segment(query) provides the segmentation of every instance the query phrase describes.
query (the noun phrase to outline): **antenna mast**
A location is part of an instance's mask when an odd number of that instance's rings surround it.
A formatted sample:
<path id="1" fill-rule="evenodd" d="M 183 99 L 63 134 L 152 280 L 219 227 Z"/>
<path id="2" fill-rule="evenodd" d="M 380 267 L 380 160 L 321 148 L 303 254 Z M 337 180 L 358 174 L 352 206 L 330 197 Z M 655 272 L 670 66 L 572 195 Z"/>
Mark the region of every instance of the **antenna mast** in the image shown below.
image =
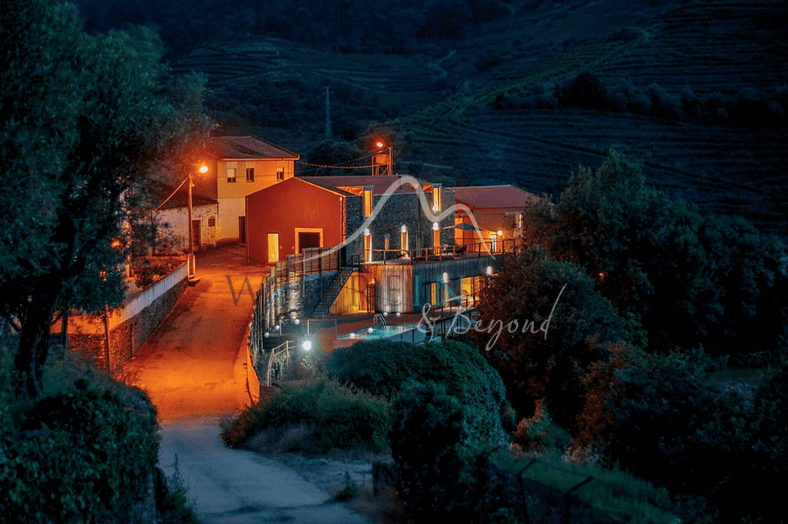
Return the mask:
<path id="1" fill-rule="evenodd" d="M 326 140 L 331 142 L 332 136 L 331 130 L 330 107 L 330 86 L 326 86 L 325 89 L 326 118 L 325 126 Z"/>

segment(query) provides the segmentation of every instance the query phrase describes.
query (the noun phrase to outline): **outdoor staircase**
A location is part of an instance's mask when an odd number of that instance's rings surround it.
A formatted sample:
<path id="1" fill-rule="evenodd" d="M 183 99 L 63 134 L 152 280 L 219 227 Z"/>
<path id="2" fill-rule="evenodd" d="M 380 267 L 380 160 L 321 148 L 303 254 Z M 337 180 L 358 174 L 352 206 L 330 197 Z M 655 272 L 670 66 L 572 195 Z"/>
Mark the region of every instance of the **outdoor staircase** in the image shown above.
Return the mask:
<path id="1" fill-rule="evenodd" d="M 320 300 L 314 310 L 311 316 L 313 318 L 323 318 L 328 315 L 329 309 L 340 293 L 344 285 L 356 269 L 356 266 L 344 266 L 338 273 L 328 288 L 323 293 Z"/>

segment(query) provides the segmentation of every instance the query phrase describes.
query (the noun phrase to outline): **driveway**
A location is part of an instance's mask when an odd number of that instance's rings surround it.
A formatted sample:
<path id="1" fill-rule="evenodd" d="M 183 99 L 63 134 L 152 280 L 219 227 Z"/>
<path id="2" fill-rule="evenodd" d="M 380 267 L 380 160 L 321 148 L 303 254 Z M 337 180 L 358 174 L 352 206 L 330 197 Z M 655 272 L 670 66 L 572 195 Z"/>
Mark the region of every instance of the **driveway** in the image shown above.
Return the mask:
<path id="1" fill-rule="evenodd" d="M 250 404 L 250 397 L 246 387 L 245 344 L 246 329 L 251 319 L 253 303 L 252 295 L 259 288 L 261 280 L 269 269 L 264 265 L 246 265 L 242 247 L 232 246 L 225 249 L 210 250 L 197 254 L 196 273 L 200 280 L 194 287 L 189 287 L 165 319 L 132 359 L 124 366 L 122 374 L 125 381 L 146 391 L 157 409 L 160 421 L 164 422 L 189 417 L 232 412 Z"/>
<path id="2" fill-rule="evenodd" d="M 169 477 L 175 472 L 175 462 L 196 515 L 203 524 L 246 524 L 271 522 L 363 524 L 367 521 L 341 504 L 334 503 L 326 493 L 301 477 L 293 470 L 258 453 L 227 448 L 219 438 L 219 419 L 251 403 L 246 381 L 246 331 L 251 318 L 253 300 L 249 290 L 255 293 L 268 269 L 265 265 L 246 265 L 242 248 L 233 247 L 199 253 L 197 257 L 197 276 L 202 280 L 195 286 L 189 288 L 154 333 L 123 368 L 122 375 L 126 382 L 145 390 L 157 409 L 161 430 L 160 465 Z"/>

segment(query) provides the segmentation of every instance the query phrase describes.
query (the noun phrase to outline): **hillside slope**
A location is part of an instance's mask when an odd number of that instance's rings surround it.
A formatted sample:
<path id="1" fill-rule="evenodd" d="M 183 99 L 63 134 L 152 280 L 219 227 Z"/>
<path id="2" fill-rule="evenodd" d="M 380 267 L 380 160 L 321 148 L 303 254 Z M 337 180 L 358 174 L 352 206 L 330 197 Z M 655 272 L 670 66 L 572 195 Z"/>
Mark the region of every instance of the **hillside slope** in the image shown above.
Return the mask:
<path id="1" fill-rule="evenodd" d="M 333 138 L 360 141 L 369 125 L 395 137 L 395 160 L 400 171 L 459 184 L 513 183 L 536 193 L 553 191 L 579 163 L 595 167 L 612 147 L 642 162 L 647 179 L 716 212 L 745 215 L 766 230 L 788 237 L 788 199 L 785 168 L 788 152 L 788 59 L 788 7 L 779 0 L 740 1 L 702 0 L 676 2 L 636 0 L 625 5 L 612 0 L 509 1 L 507 15 L 474 27 L 461 39 L 424 42 L 421 53 L 404 55 L 349 54 L 258 36 L 218 40 L 174 61 L 176 71 L 199 71 L 209 76 L 207 106 L 228 132 L 252 131 L 305 155 L 325 137 L 325 87 L 330 87 Z M 591 71 L 608 97 L 603 102 L 556 96 L 581 71 Z"/>

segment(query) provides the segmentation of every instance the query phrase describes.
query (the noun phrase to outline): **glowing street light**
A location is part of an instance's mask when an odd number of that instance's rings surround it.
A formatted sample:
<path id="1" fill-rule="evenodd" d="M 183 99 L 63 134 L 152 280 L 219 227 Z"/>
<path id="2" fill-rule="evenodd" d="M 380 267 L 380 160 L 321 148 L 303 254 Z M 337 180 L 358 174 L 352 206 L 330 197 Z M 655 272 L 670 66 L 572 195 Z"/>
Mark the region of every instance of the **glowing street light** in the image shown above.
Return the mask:
<path id="1" fill-rule="evenodd" d="M 302 349 L 307 352 L 311 350 L 312 348 L 312 342 L 309 340 L 304 340 L 302 344 Z"/>
<path id="2" fill-rule="evenodd" d="M 188 181 L 188 221 L 189 243 L 189 252 L 187 261 L 188 271 L 188 279 L 190 283 L 195 283 L 200 280 L 195 277 L 196 269 L 193 246 L 193 198 L 192 189 L 194 185 L 192 172 L 189 170 Z M 203 163 L 198 169 L 199 173 L 204 174 L 208 172 L 208 166 Z"/>
<path id="3" fill-rule="evenodd" d="M 393 175 L 393 170 L 392 166 L 393 162 L 392 147 L 387 145 L 381 141 L 377 141 L 375 145 L 380 150 L 388 150 L 387 161 L 387 166 L 386 175 Z M 379 174 L 378 164 L 373 156 L 373 175 Z"/>

